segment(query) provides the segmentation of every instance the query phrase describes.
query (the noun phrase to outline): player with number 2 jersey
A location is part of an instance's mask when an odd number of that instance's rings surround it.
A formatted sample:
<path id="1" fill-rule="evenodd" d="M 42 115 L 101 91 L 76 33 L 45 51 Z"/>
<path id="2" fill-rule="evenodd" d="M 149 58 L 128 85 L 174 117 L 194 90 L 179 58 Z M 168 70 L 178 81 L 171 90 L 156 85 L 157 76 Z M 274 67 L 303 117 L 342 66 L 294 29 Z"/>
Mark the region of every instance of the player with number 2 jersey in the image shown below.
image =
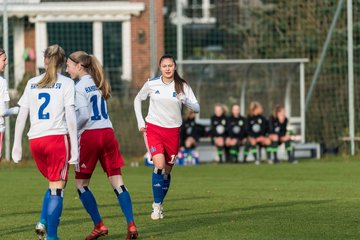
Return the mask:
<path id="1" fill-rule="evenodd" d="M 64 76 L 59 73 L 64 65 L 65 61 L 65 52 L 59 45 L 52 45 L 47 48 L 44 54 L 45 73 L 29 80 L 26 86 L 23 94 L 19 101 L 20 109 L 16 122 L 12 155 L 13 160 L 17 162 L 21 160 L 22 152 L 21 140 L 27 117 L 30 115 L 30 128 L 28 135 L 30 142 L 30 147 L 32 155 L 42 175 L 48 179 L 49 183 L 49 187 L 45 192 L 40 219 L 35 228 L 38 239 L 58 240 L 57 231 L 62 211 L 64 190 L 67 182 L 69 164 L 77 164 L 78 158 L 78 151 L 76 127 L 76 119 L 74 105 L 74 83 L 71 79 Z"/>

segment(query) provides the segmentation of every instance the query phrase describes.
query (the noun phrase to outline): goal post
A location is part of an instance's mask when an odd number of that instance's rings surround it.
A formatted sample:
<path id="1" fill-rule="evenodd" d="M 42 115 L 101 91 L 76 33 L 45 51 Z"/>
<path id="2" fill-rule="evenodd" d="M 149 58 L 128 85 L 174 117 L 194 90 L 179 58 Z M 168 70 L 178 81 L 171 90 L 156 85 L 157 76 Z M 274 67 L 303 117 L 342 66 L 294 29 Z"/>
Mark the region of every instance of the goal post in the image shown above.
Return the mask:
<path id="1" fill-rule="evenodd" d="M 305 58 L 293 58 L 289 59 L 238 59 L 216 60 L 180 60 L 177 62 L 180 73 L 184 78 L 188 80 L 194 91 L 201 105 L 201 110 L 198 120 L 205 124 L 209 124 L 209 119 L 212 114 L 213 105 L 220 102 L 230 108 L 232 104 L 236 103 L 240 105 L 242 115 L 246 116 L 248 106 L 251 101 L 258 101 L 264 106 L 264 115 L 268 117 L 271 113 L 273 107 L 277 104 L 281 104 L 285 106 L 286 113 L 289 120 L 289 125 L 300 137 L 300 142 L 304 143 L 306 139 L 305 132 L 306 128 L 305 107 L 305 65 L 309 60 Z"/>

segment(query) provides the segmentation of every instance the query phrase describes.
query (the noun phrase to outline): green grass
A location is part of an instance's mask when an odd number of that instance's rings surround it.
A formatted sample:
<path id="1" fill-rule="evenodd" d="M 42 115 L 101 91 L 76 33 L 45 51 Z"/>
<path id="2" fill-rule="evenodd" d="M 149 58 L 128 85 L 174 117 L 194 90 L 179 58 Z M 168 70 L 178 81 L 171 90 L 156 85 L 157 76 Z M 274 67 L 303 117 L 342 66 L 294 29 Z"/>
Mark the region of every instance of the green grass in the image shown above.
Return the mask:
<path id="1" fill-rule="evenodd" d="M 224 165 L 209 164 L 192 167 L 174 167 L 172 184 L 164 205 L 165 219 L 158 221 L 150 220 L 152 196 L 150 187 L 151 169 L 143 166 L 135 168 L 127 167 L 123 169 L 124 179 L 132 197 L 135 217 L 141 239 L 248 239 L 275 240 L 286 239 L 322 239 L 360 239 L 360 159 L 339 158 L 301 161 L 298 165 L 281 164 L 276 166 L 265 164 L 258 166 L 252 164 Z M 1 163 L 0 168 L 0 239 L 35 239 L 33 229 L 38 219 L 43 195 L 48 184 L 31 162 L 20 165 Z M 65 193 L 64 208 L 59 229 L 59 235 L 62 240 L 70 240 L 83 239 L 92 230 L 92 222 L 81 205 L 74 187 L 73 172 L 71 168 L 67 189 Z M 104 239 L 124 239 L 126 227 L 125 222 L 116 200 L 115 195 L 99 167 L 93 177 L 91 187 L 99 205 L 99 209 L 105 223 L 108 227 L 110 235 Z"/>

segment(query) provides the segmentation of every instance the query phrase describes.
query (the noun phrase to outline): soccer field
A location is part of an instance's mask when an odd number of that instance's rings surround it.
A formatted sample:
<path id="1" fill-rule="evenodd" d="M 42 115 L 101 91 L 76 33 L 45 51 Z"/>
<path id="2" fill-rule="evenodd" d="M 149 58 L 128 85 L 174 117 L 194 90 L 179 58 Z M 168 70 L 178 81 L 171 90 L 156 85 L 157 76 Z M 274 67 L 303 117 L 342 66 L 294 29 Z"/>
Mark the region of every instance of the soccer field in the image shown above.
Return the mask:
<path id="1" fill-rule="evenodd" d="M 360 161 L 353 159 L 340 159 L 305 160 L 296 165 L 284 163 L 277 165 L 269 165 L 265 164 L 258 166 L 252 164 L 222 165 L 212 164 L 188 167 L 178 166 L 174 168 L 171 187 L 164 205 L 164 220 L 154 221 L 150 219 L 152 196 L 150 184 L 151 171 L 149 167 L 125 167 L 123 171 L 125 182 L 132 196 L 135 218 L 140 234 L 139 239 L 282 239 L 317 239 L 360 239 L 360 191 L 359 187 L 360 177 Z M 33 230 L 39 216 L 43 195 L 48 184 L 31 162 L 19 165 L 2 163 L 0 167 L 0 239 L 22 239 L 27 240 L 36 238 Z M 64 200 L 64 208 L 59 229 L 59 236 L 64 240 L 83 239 L 92 229 L 92 222 L 83 208 L 74 187 L 73 169 L 71 169 Z M 93 177 L 91 188 L 97 200 L 104 222 L 109 227 L 109 235 L 104 239 L 123 239 L 125 235 L 126 225 L 113 191 L 107 181 L 105 174 L 98 168 Z"/>

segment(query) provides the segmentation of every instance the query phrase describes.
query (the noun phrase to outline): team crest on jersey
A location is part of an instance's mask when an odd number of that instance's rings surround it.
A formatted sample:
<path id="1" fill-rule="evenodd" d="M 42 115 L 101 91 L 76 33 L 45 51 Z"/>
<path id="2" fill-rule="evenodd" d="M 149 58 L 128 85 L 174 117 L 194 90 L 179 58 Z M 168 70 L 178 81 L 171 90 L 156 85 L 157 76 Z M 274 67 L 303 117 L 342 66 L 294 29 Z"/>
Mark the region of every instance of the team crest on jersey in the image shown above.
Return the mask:
<path id="1" fill-rule="evenodd" d="M 173 92 L 173 97 L 176 97 L 177 96 L 176 92 Z"/>
<path id="2" fill-rule="evenodd" d="M 152 153 L 156 151 L 156 149 L 153 145 L 150 149 L 151 154 Z"/>
<path id="3" fill-rule="evenodd" d="M 155 94 L 160 94 L 160 92 L 161 91 L 157 90 L 156 89 Z"/>

